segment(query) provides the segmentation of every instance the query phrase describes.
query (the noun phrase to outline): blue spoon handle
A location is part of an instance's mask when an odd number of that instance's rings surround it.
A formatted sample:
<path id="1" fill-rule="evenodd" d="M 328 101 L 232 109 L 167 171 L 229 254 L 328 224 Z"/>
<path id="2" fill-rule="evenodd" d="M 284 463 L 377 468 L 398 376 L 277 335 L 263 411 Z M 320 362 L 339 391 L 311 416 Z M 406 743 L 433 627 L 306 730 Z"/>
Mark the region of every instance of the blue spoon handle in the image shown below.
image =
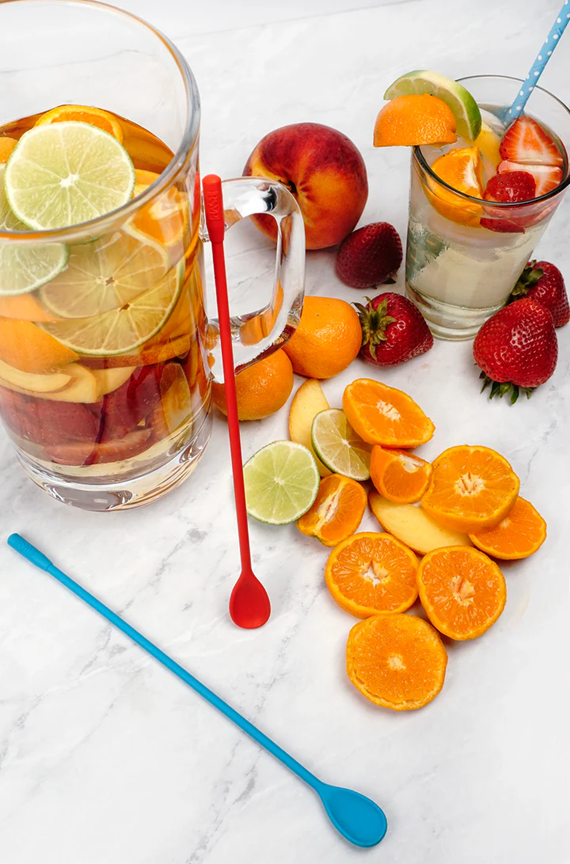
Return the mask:
<path id="1" fill-rule="evenodd" d="M 145 637 L 90 593 L 59 569 L 40 551 L 18 534 L 14 533 L 8 537 L 8 545 L 29 561 L 52 576 L 141 647 L 239 727 L 286 766 L 319 794 L 324 784 L 302 765 L 233 708 Z"/>

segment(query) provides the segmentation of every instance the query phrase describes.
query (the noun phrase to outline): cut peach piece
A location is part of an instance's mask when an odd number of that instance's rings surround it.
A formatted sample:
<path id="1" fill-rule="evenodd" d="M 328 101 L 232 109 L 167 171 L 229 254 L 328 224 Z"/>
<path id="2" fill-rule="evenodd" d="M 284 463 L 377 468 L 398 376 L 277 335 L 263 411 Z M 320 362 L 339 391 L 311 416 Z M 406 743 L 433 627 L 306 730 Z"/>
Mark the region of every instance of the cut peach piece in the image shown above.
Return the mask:
<path id="1" fill-rule="evenodd" d="M 98 389 L 99 399 L 117 389 L 126 382 L 137 367 L 133 366 L 131 367 L 116 367 L 107 369 L 93 370 L 89 370 L 90 374 L 94 376 L 98 385 Z"/>
<path id="2" fill-rule="evenodd" d="M 151 419 L 151 424 L 156 438 L 161 439 L 173 433 L 183 425 L 189 422 L 192 410 L 190 389 L 185 375 L 180 365 L 171 363 L 172 369 L 169 368 L 170 375 L 163 375 L 160 382 L 161 398 L 154 410 Z"/>
<path id="3" fill-rule="evenodd" d="M 79 358 L 77 353 L 62 344 L 55 338 L 29 321 L 5 319 L 0 319 L 0 359 L 6 363 L 24 372 L 40 374 L 55 371 Z"/>
<path id="4" fill-rule="evenodd" d="M 372 491 L 369 496 L 369 502 L 373 513 L 384 530 L 388 532 L 420 554 L 426 554 L 435 549 L 446 546 L 471 546 L 468 535 L 441 526 L 421 508 L 412 504 L 399 504 L 389 501 L 381 496 L 376 492 Z"/>
<path id="5" fill-rule="evenodd" d="M 316 455 L 312 445 L 311 431 L 314 418 L 320 412 L 326 410 L 330 407 L 319 381 L 315 379 L 308 379 L 298 388 L 291 405 L 289 416 L 289 436 L 292 441 L 299 443 L 308 448 L 315 457 L 320 476 L 325 477 L 331 473 Z"/>
<path id="6" fill-rule="evenodd" d="M 0 384 L 9 389 L 15 389 L 16 392 L 23 391 L 27 393 L 46 393 L 61 390 L 67 386 L 71 380 L 71 375 L 60 372 L 42 375 L 40 374 L 24 372 L 0 360 Z"/>
<path id="7" fill-rule="evenodd" d="M 95 403 L 100 401 L 99 383 L 92 371 L 77 363 L 73 363 L 66 367 L 62 370 L 71 376 L 71 382 L 63 390 L 47 394 L 43 397 L 52 401 L 75 403 Z"/>

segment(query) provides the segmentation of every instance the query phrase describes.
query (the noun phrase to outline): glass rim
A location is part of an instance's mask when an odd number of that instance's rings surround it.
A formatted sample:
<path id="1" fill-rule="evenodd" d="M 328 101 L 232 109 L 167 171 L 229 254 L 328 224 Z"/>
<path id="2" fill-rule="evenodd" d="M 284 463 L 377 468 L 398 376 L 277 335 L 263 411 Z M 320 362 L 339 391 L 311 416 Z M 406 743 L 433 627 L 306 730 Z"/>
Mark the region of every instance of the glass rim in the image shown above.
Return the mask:
<path id="1" fill-rule="evenodd" d="M 515 203 L 488 201 L 489 205 L 495 210 L 504 209 L 511 212 L 517 208 L 521 208 L 547 201 L 561 193 L 570 183 L 570 165 L 567 165 L 568 174 L 557 187 L 542 195 L 527 201 Z M 421 145 L 414 145 L 412 153 L 412 157 L 416 159 L 423 171 L 440 185 L 466 201 L 476 203 L 480 206 L 485 200 L 459 191 L 447 183 L 434 172 L 421 151 Z M 513 76 L 499 75 L 476 75 L 472 76 L 466 76 L 457 79 L 458 83 L 462 83 L 479 79 L 497 79 L 511 81 L 523 84 L 524 80 Z M 533 88 L 542 92 L 559 104 L 570 117 L 570 109 L 564 102 L 549 91 L 537 85 Z"/>
<path id="2" fill-rule="evenodd" d="M 3 9 L 12 6 L 24 7 L 30 4 L 41 3 L 50 3 L 66 7 L 85 7 L 102 12 L 113 14 L 133 22 L 151 32 L 167 48 L 179 71 L 185 88 L 187 116 L 182 139 L 171 160 L 157 179 L 143 192 L 120 207 L 94 219 L 70 226 L 40 231 L 32 230 L 24 232 L 0 232 L 0 240 L 8 240 L 19 243 L 33 243 L 51 241 L 72 243 L 78 236 L 92 230 L 102 233 L 119 219 L 131 217 L 143 206 L 153 201 L 157 195 L 169 188 L 185 164 L 198 138 L 200 122 L 200 99 L 196 81 L 187 61 L 169 38 L 148 22 L 136 15 L 99 0 L 54 0 L 0 0 L 0 17 Z"/>

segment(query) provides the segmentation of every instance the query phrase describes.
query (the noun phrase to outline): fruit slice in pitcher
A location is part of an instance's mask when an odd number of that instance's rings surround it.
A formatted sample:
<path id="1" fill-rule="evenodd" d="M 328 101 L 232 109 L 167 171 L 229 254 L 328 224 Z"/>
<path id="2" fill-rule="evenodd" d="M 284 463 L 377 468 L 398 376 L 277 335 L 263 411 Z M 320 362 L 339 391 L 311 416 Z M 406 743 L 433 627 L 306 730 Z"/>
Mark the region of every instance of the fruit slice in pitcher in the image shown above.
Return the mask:
<path id="1" fill-rule="evenodd" d="M 69 121 L 80 122 L 95 126 L 110 134 L 120 142 L 123 142 L 123 133 L 121 124 L 113 114 L 93 106 L 71 105 L 61 105 L 41 115 L 34 125 L 38 126 Z"/>
<path id="2" fill-rule="evenodd" d="M 176 431 L 180 426 L 188 421 L 191 410 L 191 395 L 189 385 L 183 370 L 179 364 L 168 364 L 160 380 L 161 399 L 153 411 L 150 423 L 153 428 L 155 437 L 161 439 Z"/>

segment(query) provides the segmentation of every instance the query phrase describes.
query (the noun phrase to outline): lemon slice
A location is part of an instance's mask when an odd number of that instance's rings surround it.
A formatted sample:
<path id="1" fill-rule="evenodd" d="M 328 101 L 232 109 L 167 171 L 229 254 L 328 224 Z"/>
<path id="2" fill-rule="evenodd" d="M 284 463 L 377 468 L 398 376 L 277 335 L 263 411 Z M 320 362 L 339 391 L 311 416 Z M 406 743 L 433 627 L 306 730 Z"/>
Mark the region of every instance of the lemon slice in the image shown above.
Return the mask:
<path id="1" fill-rule="evenodd" d="M 168 319 L 179 297 L 184 277 L 184 262 L 180 261 L 178 265 L 170 270 L 157 285 L 139 295 L 119 308 L 114 309 L 94 317 L 82 318 L 39 325 L 63 344 L 84 355 L 103 356 L 113 356 L 131 352 L 146 342 L 162 328 Z"/>
<path id="2" fill-rule="evenodd" d="M 244 467 L 244 478 L 247 510 L 250 515 L 262 522 L 279 525 L 291 523 L 301 517 L 314 504 L 319 488 L 320 478 L 315 458 L 307 448 L 298 443 L 283 440 L 273 442 L 262 448 L 247 461 Z"/>
<path id="3" fill-rule="evenodd" d="M 52 279 L 65 268 L 68 257 L 67 247 L 63 244 L 57 243 L 48 244 L 44 243 L 32 244 L 0 239 L 0 296 L 6 296 L 23 294 L 34 290 Z M 24 232 L 28 230 L 11 211 L 4 192 L 4 177 L 6 165 L 0 163 L 0 232 Z"/>
<path id="4" fill-rule="evenodd" d="M 10 208 L 19 220 L 30 228 L 37 230 L 55 229 L 80 224 L 114 211 L 130 200 L 135 184 L 135 170 L 129 154 L 118 140 L 98 127 L 81 122 L 67 121 L 33 127 L 23 135 L 8 160 L 5 175 L 5 190 Z"/>
<path id="5" fill-rule="evenodd" d="M 98 315 L 129 303 L 142 293 L 156 285 L 165 275 L 169 266 L 169 257 L 165 248 L 157 243 L 139 239 L 119 231 L 102 237 L 94 242 L 71 247 L 67 268 L 42 289 L 40 296 L 43 303 L 50 311 L 63 318 L 82 318 Z"/>

